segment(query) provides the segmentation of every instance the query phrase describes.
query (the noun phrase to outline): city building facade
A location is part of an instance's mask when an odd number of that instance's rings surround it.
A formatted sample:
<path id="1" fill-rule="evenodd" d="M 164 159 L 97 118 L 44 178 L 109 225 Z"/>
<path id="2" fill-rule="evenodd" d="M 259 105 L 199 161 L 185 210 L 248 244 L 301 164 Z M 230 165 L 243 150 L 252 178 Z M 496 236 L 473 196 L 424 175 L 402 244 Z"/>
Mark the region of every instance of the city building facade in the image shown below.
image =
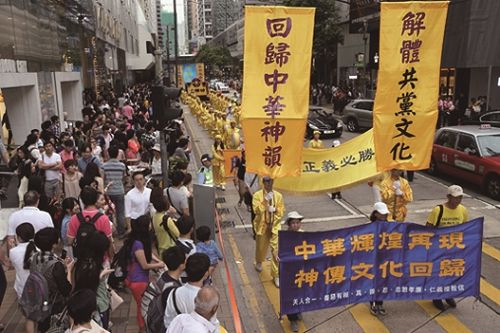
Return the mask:
<path id="1" fill-rule="evenodd" d="M 134 71 L 146 69 L 152 65 L 153 57 L 148 64 L 145 48 L 145 42 L 156 29 L 155 13 L 156 9 L 155 0 L 72 0 L 58 1 L 42 0 L 36 1 L 26 0 L 0 1 L 0 118 L 7 112 L 13 134 L 13 142 L 18 145 L 23 143 L 27 133 L 34 128 L 39 128 L 41 123 L 56 114 L 62 120 L 74 121 L 81 119 L 81 110 L 83 106 L 82 91 L 94 94 L 111 87 L 119 91 L 127 84 L 135 80 Z M 138 20 L 142 18 L 147 33 L 141 32 Z"/>

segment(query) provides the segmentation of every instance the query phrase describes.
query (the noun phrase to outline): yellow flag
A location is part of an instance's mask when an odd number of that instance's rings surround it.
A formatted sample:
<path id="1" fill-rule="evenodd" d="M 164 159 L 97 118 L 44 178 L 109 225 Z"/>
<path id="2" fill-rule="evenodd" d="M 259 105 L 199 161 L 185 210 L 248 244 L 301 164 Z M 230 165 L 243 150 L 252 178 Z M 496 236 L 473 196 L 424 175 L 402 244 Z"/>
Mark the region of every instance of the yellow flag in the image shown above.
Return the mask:
<path id="1" fill-rule="evenodd" d="M 245 6 L 244 78 L 241 119 L 245 140 L 247 171 L 276 178 L 300 174 L 303 139 L 308 114 L 311 58 L 315 8 L 278 7 L 268 6 Z"/>
<path id="2" fill-rule="evenodd" d="M 377 91 L 374 109 L 374 132 L 377 168 L 381 170 L 396 168 L 411 170 L 425 169 L 429 167 L 433 141 L 438 114 L 439 81 L 442 45 L 448 5 L 447 1 L 419 1 L 417 2 L 381 2 L 380 45 L 380 62 Z"/>
<path id="3" fill-rule="evenodd" d="M 369 130 L 363 134 L 340 145 L 334 148 L 328 149 L 303 149 L 303 153 L 302 172 L 300 177 L 286 177 L 275 180 L 274 187 L 288 192 L 303 192 L 301 193 L 328 191 L 334 189 L 340 189 L 350 187 L 360 183 L 366 182 L 378 176 L 375 159 L 375 153 L 373 135 L 373 130 Z"/>

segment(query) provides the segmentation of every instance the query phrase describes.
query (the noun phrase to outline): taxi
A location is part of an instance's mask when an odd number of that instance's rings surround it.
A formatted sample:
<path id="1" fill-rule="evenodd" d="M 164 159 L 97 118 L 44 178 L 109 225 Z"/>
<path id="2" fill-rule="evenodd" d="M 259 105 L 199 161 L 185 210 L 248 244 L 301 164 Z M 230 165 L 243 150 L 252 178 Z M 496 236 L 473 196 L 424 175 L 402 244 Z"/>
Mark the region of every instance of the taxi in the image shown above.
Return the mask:
<path id="1" fill-rule="evenodd" d="M 444 127 L 437 130 L 434 142 L 430 167 L 429 172 L 433 174 L 441 173 L 462 179 L 467 182 L 477 185 L 485 191 L 487 195 L 496 200 L 500 200 L 500 128 L 493 128 L 488 125 L 466 125 L 464 126 L 456 126 Z"/>

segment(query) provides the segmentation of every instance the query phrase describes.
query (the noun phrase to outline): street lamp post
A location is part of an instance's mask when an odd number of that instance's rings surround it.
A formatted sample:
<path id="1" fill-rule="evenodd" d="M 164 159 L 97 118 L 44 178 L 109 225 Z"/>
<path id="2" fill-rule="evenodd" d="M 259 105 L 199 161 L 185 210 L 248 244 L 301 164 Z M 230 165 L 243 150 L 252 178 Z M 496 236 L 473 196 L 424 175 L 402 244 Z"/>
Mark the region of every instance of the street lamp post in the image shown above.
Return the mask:
<path id="1" fill-rule="evenodd" d="M 367 38 L 368 40 L 367 31 L 367 25 L 368 25 L 366 20 L 363 20 L 363 38 L 364 44 L 363 63 L 363 77 L 361 81 L 363 85 L 362 89 L 364 96 L 364 98 L 367 98 L 366 79 L 367 79 L 366 70 L 367 65 L 366 61 L 367 47 Z"/>

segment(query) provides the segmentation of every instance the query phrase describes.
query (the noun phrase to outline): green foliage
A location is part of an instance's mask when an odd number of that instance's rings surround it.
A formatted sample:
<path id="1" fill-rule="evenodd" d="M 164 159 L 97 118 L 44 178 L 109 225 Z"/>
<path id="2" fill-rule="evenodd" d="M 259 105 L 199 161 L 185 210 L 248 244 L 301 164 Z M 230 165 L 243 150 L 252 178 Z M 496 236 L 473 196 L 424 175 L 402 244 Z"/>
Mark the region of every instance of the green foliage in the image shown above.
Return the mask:
<path id="1" fill-rule="evenodd" d="M 316 7 L 315 18 L 313 49 L 313 53 L 317 55 L 332 56 L 336 54 L 337 44 L 339 43 L 343 43 L 344 37 L 339 26 L 339 16 L 333 0 L 285 0 L 284 3 L 286 6 L 301 7 Z"/>
<path id="2" fill-rule="evenodd" d="M 220 67 L 223 66 L 232 65 L 233 59 L 230 52 L 227 48 L 218 46 L 212 46 L 208 44 L 204 44 L 197 53 L 196 60 L 197 63 L 203 63 L 207 65 L 216 66 Z"/>

